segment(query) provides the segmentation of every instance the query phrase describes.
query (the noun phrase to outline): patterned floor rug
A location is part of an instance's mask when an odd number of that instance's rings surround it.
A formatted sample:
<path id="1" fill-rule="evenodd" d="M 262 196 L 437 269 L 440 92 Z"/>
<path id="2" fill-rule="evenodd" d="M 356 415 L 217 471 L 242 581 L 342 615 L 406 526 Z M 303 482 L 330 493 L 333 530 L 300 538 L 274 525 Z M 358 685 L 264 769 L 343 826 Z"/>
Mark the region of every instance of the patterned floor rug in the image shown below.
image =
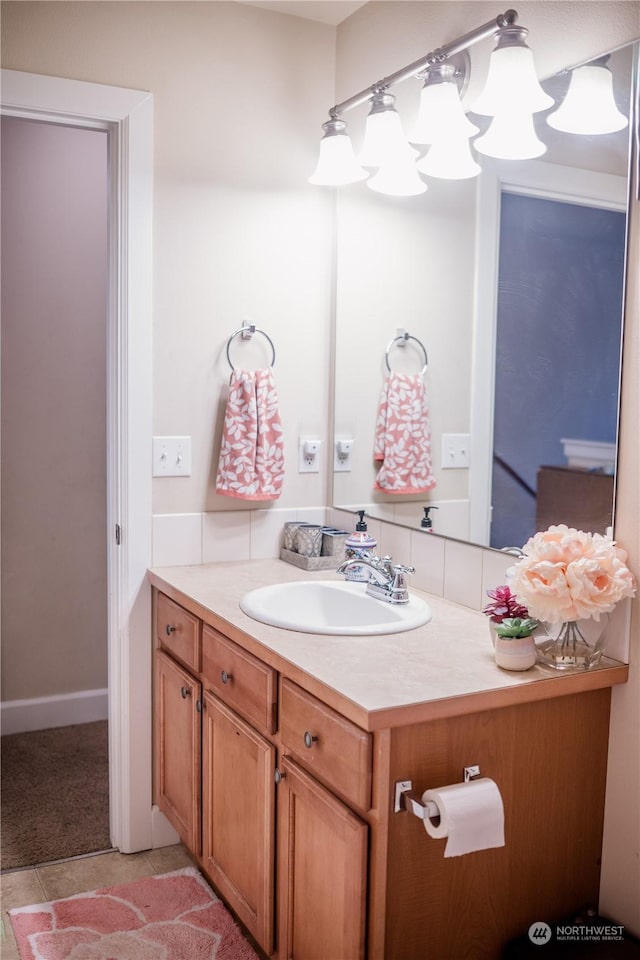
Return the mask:
<path id="1" fill-rule="evenodd" d="M 11 910 L 10 915 L 22 960 L 188 960 L 258 960 L 258 956 L 244 936 L 228 911 L 194 867 L 189 867 L 169 873 L 149 877 L 46 903 Z"/>

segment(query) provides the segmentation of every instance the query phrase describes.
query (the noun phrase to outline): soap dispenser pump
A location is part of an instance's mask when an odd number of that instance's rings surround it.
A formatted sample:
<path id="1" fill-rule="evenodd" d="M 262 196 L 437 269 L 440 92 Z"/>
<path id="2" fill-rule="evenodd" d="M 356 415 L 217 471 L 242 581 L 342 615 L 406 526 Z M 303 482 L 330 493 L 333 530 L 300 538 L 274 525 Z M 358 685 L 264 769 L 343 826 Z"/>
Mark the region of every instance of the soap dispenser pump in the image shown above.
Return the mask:
<path id="1" fill-rule="evenodd" d="M 369 556 L 375 553 L 377 542 L 367 531 L 367 525 L 364 519 L 365 511 L 360 509 L 357 513 L 360 519 L 356 522 L 355 532 L 349 536 L 345 542 L 345 561 Z M 345 571 L 346 579 L 356 581 L 368 581 L 370 577 L 368 567 L 354 564 Z"/>
<path id="2" fill-rule="evenodd" d="M 433 524 L 432 520 L 430 516 L 430 511 L 434 509 L 438 510 L 438 507 L 434 505 L 430 505 L 428 506 L 424 506 L 424 515 L 421 521 L 421 527 L 430 533 L 433 533 Z"/>

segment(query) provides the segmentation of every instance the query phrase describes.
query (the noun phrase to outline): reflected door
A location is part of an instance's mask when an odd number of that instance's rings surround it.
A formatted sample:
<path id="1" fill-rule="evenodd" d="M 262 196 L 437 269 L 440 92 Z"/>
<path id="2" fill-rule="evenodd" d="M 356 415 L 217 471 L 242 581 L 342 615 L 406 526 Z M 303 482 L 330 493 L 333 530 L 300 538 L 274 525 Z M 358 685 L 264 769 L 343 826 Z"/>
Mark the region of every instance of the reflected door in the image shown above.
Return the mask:
<path id="1" fill-rule="evenodd" d="M 504 192 L 501 198 L 500 245 L 496 353 L 491 546 L 521 545 L 537 530 L 539 472 L 546 467 L 568 469 L 562 439 L 578 439 L 612 444 L 616 441 L 626 215 L 618 211 Z M 585 468 L 580 469 L 576 478 L 582 482 L 575 504 L 585 501 Z M 579 509 L 574 518 L 564 516 L 562 521 L 587 528 L 587 513 L 582 525 Z"/>

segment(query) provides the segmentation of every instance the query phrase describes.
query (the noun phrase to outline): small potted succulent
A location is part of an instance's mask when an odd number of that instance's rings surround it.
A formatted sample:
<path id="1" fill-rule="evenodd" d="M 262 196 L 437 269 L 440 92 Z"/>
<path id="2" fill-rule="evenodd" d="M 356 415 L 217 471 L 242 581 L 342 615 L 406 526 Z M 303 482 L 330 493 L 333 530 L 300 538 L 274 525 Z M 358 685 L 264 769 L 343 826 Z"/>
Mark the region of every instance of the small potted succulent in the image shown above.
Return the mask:
<path id="1" fill-rule="evenodd" d="M 506 584 L 486 592 L 491 601 L 483 609 L 483 613 L 489 617 L 496 662 L 501 668 L 518 671 L 529 669 L 537 661 L 537 653 L 533 634 L 539 624 L 537 620 L 529 617 L 526 607 L 520 602 Z"/>

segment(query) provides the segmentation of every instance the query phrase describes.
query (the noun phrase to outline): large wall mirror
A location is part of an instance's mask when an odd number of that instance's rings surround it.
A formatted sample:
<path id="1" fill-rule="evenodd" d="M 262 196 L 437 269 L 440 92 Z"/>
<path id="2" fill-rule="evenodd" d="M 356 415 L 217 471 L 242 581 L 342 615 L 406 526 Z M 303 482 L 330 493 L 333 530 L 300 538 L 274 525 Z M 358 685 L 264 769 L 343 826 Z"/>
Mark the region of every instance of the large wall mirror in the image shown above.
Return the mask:
<path id="1" fill-rule="evenodd" d="M 425 195 L 398 198 L 376 194 L 361 182 L 339 190 L 337 225 L 335 438 L 353 443 L 346 463 L 333 474 L 334 506 L 420 529 L 425 505 L 439 508 L 431 512 L 434 533 L 500 549 L 521 545 L 534 531 L 559 522 L 603 532 L 612 524 L 615 473 L 631 125 L 616 134 L 587 136 L 556 132 L 539 113 L 535 123 L 548 151 L 539 160 L 511 162 L 481 158 L 481 176 L 461 181 L 429 179 Z M 380 463 L 374 460 L 375 427 L 382 388 L 389 370 L 418 374 L 424 365 L 424 350 L 429 361 L 424 376 L 427 391 L 434 486 L 428 493 L 393 495 L 374 490 Z M 617 107 L 629 117 L 635 43 L 610 53 Z M 566 94 L 569 72 L 548 79 L 542 84 L 558 103 Z"/>

